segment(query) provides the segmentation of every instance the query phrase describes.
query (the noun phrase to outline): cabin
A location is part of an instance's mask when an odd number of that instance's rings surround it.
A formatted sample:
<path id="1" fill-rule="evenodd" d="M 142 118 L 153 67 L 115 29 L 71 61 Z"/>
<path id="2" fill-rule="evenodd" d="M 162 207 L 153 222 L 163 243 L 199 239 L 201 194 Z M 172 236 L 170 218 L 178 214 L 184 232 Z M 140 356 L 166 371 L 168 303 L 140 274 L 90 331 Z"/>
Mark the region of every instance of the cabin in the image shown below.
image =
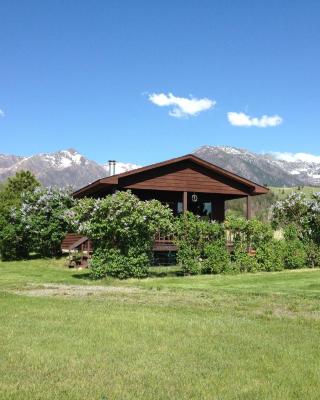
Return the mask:
<path id="1" fill-rule="evenodd" d="M 246 198 L 247 206 L 247 218 L 251 217 L 251 197 L 268 193 L 269 189 L 197 157 L 197 156 L 190 154 L 184 156 L 165 161 L 119 174 L 106 177 L 98 180 L 78 190 L 73 194 L 75 198 L 88 197 L 100 198 L 119 190 L 130 190 L 142 200 L 156 199 L 169 205 L 175 215 L 188 210 L 198 215 L 207 216 L 213 220 L 223 222 L 225 217 L 225 201 L 238 198 Z"/>
<path id="2" fill-rule="evenodd" d="M 190 211 L 198 215 L 206 217 L 219 222 L 223 222 L 225 218 L 225 202 L 231 199 L 246 198 L 246 215 L 249 220 L 251 216 L 251 197 L 268 193 L 269 189 L 211 163 L 203 160 L 192 154 L 187 155 L 118 174 L 114 174 L 96 181 L 74 192 L 73 196 L 77 198 L 88 197 L 100 198 L 111 194 L 119 190 L 130 190 L 142 200 L 156 199 L 169 205 L 175 215 L 186 211 Z M 171 239 L 159 236 L 155 241 L 154 252 L 159 253 L 176 251 Z"/>

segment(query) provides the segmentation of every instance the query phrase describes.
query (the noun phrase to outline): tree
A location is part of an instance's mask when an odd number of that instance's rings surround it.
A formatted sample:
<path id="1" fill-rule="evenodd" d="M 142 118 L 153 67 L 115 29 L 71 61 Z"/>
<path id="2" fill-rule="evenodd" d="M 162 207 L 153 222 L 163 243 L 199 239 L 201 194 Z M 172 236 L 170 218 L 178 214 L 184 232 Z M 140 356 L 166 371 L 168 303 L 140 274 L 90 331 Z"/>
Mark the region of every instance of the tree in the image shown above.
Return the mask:
<path id="1" fill-rule="evenodd" d="M 32 192 L 35 188 L 40 186 L 40 183 L 30 171 L 19 171 L 12 177 L 8 178 L 8 179 L 3 186 L 0 191 L 0 215 L 6 215 L 12 207 L 21 205 L 22 200 L 22 194 L 28 192 Z"/>
<path id="2" fill-rule="evenodd" d="M 0 252 L 2 260 L 13 260 L 26 258 L 29 256 L 30 246 L 30 239 L 24 225 L 21 220 L 21 215 L 19 211 L 25 194 L 34 190 L 35 188 L 41 185 L 30 171 L 18 171 L 16 175 L 10 178 L 2 186 L 0 192 Z"/>

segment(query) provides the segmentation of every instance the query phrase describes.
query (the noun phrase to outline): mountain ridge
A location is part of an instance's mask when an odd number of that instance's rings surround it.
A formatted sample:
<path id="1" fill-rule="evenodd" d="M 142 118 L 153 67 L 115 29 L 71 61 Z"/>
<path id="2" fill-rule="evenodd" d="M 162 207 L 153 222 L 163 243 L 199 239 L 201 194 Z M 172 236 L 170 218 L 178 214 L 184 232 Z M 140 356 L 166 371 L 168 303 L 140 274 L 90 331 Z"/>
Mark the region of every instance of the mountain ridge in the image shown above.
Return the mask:
<path id="1" fill-rule="evenodd" d="M 264 153 L 256 153 L 243 148 L 228 146 L 213 146 L 205 145 L 195 149 L 192 153 L 201 158 L 253 181 L 259 184 L 271 186 L 298 186 L 303 185 L 320 186 L 320 157 L 304 153 L 295 154 L 274 152 Z M 109 168 L 108 163 L 101 164 L 87 158 L 72 148 L 51 153 L 41 153 L 26 157 L 15 155 L 0 154 L 0 183 L 20 170 L 29 170 L 34 173 L 41 183 L 46 186 L 56 186 L 60 187 L 71 186 L 75 189 L 82 187 L 96 180 L 109 175 Z M 139 165 L 123 162 L 116 162 L 116 174 L 140 167 Z"/>

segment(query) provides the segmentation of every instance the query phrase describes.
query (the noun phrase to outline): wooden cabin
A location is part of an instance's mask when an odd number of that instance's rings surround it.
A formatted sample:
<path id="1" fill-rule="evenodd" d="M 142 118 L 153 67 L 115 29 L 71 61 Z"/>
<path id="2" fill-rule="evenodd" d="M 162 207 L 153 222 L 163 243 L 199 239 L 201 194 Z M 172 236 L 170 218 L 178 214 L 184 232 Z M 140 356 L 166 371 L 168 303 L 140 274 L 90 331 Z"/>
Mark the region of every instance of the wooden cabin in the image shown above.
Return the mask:
<path id="1" fill-rule="evenodd" d="M 190 154 L 123 173 L 102 178 L 78 190 L 73 194 L 75 198 L 89 197 L 100 198 L 121 190 L 130 190 L 142 200 L 156 199 L 169 205 L 175 215 L 188 210 L 198 215 L 208 217 L 219 222 L 223 222 L 225 218 L 225 201 L 238 198 L 246 198 L 246 210 L 247 218 L 251 218 L 251 197 L 268 193 L 269 189 L 215 165 Z M 170 238 L 159 237 L 155 238 L 154 253 L 171 252 L 176 250 Z"/>
<path id="2" fill-rule="evenodd" d="M 188 210 L 200 215 L 207 216 L 214 220 L 222 222 L 225 217 L 225 201 L 237 198 L 246 198 L 247 204 L 247 218 L 251 217 L 251 206 L 250 201 L 251 197 L 268 193 L 269 189 L 215 165 L 190 154 L 123 173 L 102 178 L 76 191 L 74 197 L 79 198 L 88 196 L 98 198 L 111 194 L 118 190 L 130 190 L 142 200 L 156 199 L 169 205 L 175 214 Z"/>

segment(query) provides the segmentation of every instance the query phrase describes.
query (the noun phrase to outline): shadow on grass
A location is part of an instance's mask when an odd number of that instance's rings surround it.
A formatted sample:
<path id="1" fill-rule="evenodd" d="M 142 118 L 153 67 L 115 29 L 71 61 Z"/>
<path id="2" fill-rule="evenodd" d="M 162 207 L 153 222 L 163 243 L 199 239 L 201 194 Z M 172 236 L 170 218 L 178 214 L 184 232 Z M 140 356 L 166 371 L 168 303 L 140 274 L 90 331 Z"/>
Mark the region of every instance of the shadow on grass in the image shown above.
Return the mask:
<path id="1" fill-rule="evenodd" d="M 149 270 L 149 277 L 170 277 L 183 276 L 183 272 L 182 271 L 179 267 L 175 266 L 158 266 L 154 267 L 150 267 Z"/>
<path id="2" fill-rule="evenodd" d="M 87 273 L 78 273 L 72 274 L 72 277 L 80 280 L 92 280 L 90 276 L 90 272 L 85 272 Z"/>
<path id="3" fill-rule="evenodd" d="M 179 267 L 173 266 L 160 266 L 155 267 L 150 267 L 148 276 L 153 278 L 166 277 L 172 277 L 183 276 L 183 273 Z M 95 280 L 91 278 L 91 276 L 90 272 L 84 272 L 86 273 L 81 272 L 77 273 L 75 272 L 72 276 L 73 278 L 81 280 L 90 280 L 94 281 Z"/>

